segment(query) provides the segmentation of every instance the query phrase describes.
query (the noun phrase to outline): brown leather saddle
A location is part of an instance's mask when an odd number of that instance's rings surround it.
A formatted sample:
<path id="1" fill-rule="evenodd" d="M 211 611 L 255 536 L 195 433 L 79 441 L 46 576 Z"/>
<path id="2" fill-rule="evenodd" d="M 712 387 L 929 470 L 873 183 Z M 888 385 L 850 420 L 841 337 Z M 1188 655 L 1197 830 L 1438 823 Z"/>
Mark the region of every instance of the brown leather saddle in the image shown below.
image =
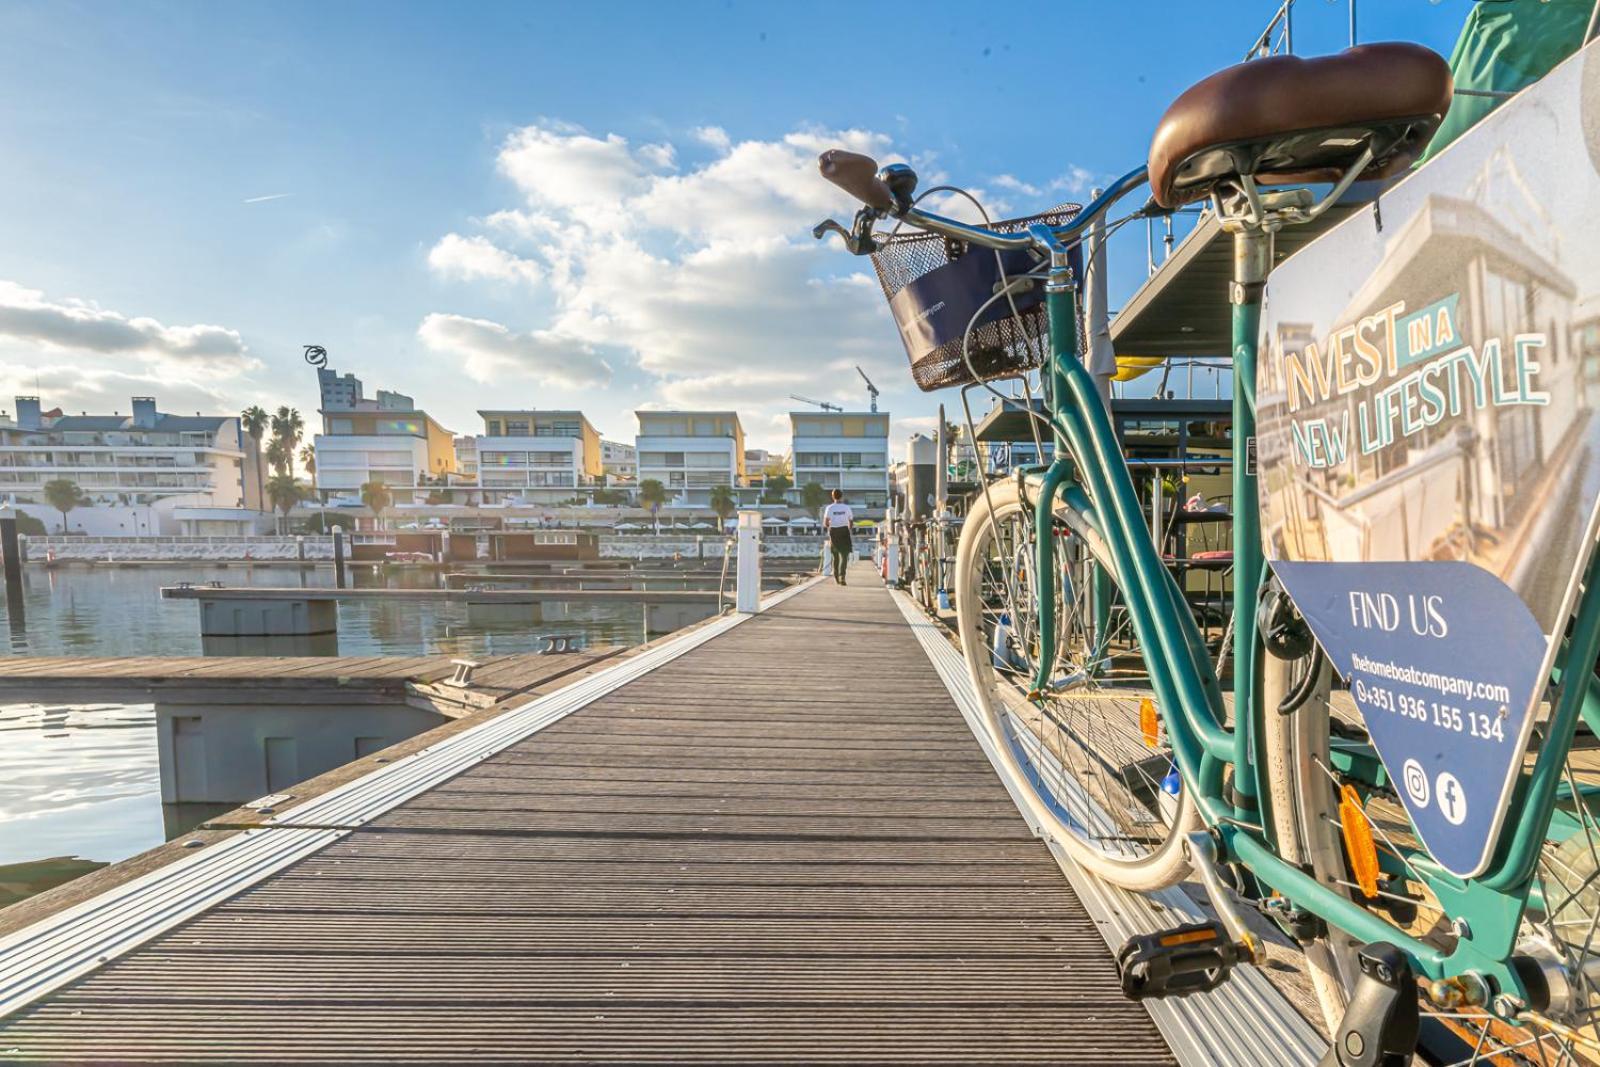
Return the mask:
<path id="1" fill-rule="evenodd" d="M 1204 198 L 1248 174 L 1261 184 L 1302 184 L 1337 180 L 1370 146 L 1374 158 L 1358 177 L 1365 179 L 1387 176 L 1406 168 L 1424 150 L 1449 108 L 1454 84 L 1446 61 L 1429 49 L 1406 42 L 1360 45 L 1331 56 L 1308 59 L 1287 55 L 1248 61 L 1212 75 L 1185 91 L 1168 109 L 1158 125 L 1149 150 L 1149 181 L 1155 201 L 1169 209 Z"/>

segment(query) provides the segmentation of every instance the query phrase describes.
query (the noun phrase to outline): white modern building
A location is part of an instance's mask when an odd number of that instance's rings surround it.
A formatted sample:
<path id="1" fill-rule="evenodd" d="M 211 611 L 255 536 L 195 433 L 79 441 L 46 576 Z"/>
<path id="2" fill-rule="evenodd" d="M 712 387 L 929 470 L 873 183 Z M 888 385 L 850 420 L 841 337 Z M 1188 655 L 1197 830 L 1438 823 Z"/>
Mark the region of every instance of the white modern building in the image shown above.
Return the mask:
<path id="1" fill-rule="evenodd" d="M 60 532 L 63 516 L 45 499 L 44 486 L 53 481 L 66 480 L 78 486 L 84 502 L 67 513 L 67 532 L 107 536 L 171 536 L 188 532 L 227 533 L 254 532 L 261 514 L 245 504 L 259 498 L 259 473 L 248 457 L 239 418 L 232 416 L 175 415 L 158 411 L 154 397 L 133 397 L 130 413 L 64 415 L 59 409 L 43 411 L 38 396 L 16 397 L 15 417 L 0 417 L 0 498 L 43 521 L 50 532 Z M 210 525 L 201 532 L 184 525 L 202 521 Z"/>
<path id="2" fill-rule="evenodd" d="M 456 470 L 464 479 L 475 481 L 478 473 L 477 438 L 473 436 L 461 435 L 454 438 L 453 444 L 456 461 Z"/>
<path id="3" fill-rule="evenodd" d="M 882 518 L 887 504 L 889 487 L 888 443 L 890 414 L 877 412 L 808 412 L 790 413 L 792 437 L 792 475 L 795 488 L 799 492 L 808 484 L 816 483 L 826 490 L 841 489 L 846 500 L 862 518 Z"/>
<path id="4" fill-rule="evenodd" d="M 598 432 L 581 412 L 557 410 L 481 410 L 486 431 L 475 439 L 478 479 L 484 503 L 564 503 L 584 495 L 584 490 L 594 488 L 603 470 L 603 452 Z"/>
<path id="5" fill-rule="evenodd" d="M 314 437 L 319 493 L 324 498 L 359 499 L 361 488 L 370 481 L 386 485 L 395 504 L 415 504 L 451 484 L 457 471 L 454 435 L 402 394 L 380 390 L 375 400 L 364 399 L 360 380 L 350 375 L 340 377 L 323 367 L 318 373 L 325 403 L 331 398 L 335 406 L 320 409 L 324 432 Z"/>
<path id="6" fill-rule="evenodd" d="M 709 506 L 711 488 L 719 486 L 737 487 L 745 483 L 744 432 L 736 411 L 677 411 L 637 410 L 639 428 L 636 440 L 639 482 L 655 479 L 666 488 L 670 504 L 681 506 Z"/>
<path id="7" fill-rule="evenodd" d="M 603 472 L 611 483 L 633 483 L 637 478 L 637 450 L 634 444 L 606 440 L 601 441 Z"/>

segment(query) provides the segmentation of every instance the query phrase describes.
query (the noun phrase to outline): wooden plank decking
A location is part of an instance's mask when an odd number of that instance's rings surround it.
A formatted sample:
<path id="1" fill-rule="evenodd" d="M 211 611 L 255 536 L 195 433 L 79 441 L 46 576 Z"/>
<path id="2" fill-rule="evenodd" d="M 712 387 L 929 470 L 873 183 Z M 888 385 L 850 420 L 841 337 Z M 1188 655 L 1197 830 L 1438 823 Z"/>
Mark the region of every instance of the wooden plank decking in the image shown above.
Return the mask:
<path id="1" fill-rule="evenodd" d="M 1172 1063 L 1146 1011 L 1120 997 L 1109 952 L 1044 845 L 1031 836 L 886 590 L 866 577 L 862 587 L 824 583 L 666 663 L 54 994 L 0 1024 L 7 1059 L 340 1061 L 875 1062 Z"/>
<path id="2" fill-rule="evenodd" d="M 622 652 L 621 647 L 601 647 L 551 655 L 527 653 L 479 657 L 469 685 L 460 688 L 442 684 L 455 673 L 454 658 L 447 655 L 336 657 L 129 657 L 103 659 L 80 657 L 0 657 L 0 702 L 30 700 L 158 700 L 181 695 L 187 703 L 201 698 L 223 704 L 252 704 L 267 699 L 280 703 L 329 700 L 332 691 L 342 703 L 388 703 L 420 700 L 440 711 L 457 704 L 464 710 L 482 710 L 514 700 Z"/>

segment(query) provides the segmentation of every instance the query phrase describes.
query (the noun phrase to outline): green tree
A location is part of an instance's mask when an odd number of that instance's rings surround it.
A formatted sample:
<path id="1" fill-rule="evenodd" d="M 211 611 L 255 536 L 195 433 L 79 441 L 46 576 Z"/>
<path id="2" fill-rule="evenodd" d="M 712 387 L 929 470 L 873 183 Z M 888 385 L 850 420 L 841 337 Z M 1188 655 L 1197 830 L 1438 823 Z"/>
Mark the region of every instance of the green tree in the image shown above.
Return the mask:
<path id="1" fill-rule="evenodd" d="M 828 492 L 821 484 L 814 482 L 809 482 L 801 489 L 803 506 L 814 515 L 818 515 L 829 498 Z"/>
<path id="2" fill-rule="evenodd" d="M 266 478 L 262 445 L 262 441 L 269 424 L 269 414 L 258 405 L 252 405 L 242 411 L 240 416 L 242 428 L 253 441 L 258 479 L 264 485 Z"/>
<path id="3" fill-rule="evenodd" d="M 280 472 L 269 479 L 265 487 L 267 496 L 273 508 L 282 514 L 277 522 L 279 533 L 283 532 L 287 517 L 292 509 L 304 496 L 305 491 L 292 475 Z"/>
<path id="4" fill-rule="evenodd" d="M 303 421 L 298 410 L 285 405 L 279 407 L 270 419 L 274 440 L 283 442 L 284 469 L 280 473 L 293 473 L 293 463 L 296 451 L 301 440 L 304 427 Z"/>
<path id="5" fill-rule="evenodd" d="M 392 495 L 384 483 L 380 481 L 372 481 L 364 484 L 361 488 L 361 501 L 372 511 L 380 529 L 382 526 L 382 513 L 394 503 Z"/>
<path id="6" fill-rule="evenodd" d="M 288 444 L 283 438 L 275 437 L 268 443 L 265 454 L 267 461 L 278 476 L 293 476 L 290 468 L 293 453 Z"/>
<path id="7" fill-rule="evenodd" d="M 667 497 L 664 485 L 658 479 L 642 479 L 638 485 L 638 499 L 640 504 L 648 508 L 651 512 L 656 534 L 659 534 L 659 520 L 658 516 L 659 508 L 666 503 Z"/>
<path id="8" fill-rule="evenodd" d="M 792 480 L 787 473 L 775 473 L 767 475 L 762 497 L 762 503 L 784 503 L 787 493 L 793 486 Z"/>
<path id="9" fill-rule="evenodd" d="M 314 446 L 306 445 L 299 450 L 299 458 L 302 466 L 307 473 L 311 480 L 311 492 L 314 498 L 318 495 L 317 472 Z"/>
<path id="10" fill-rule="evenodd" d="M 712 488 L 710 494 L 710 506 L 720 519 L 725 520 L 737 511 L 737 502 L 731 487 L 724 485 L 719 485 Z"/>
<path id="11" fill-rule="evenodd" d="M 42 490 L 46 502 L 62 514 L 62 534 L 68 533 L 68 515 L 71 510 L 88 503 L 88 498 L 82 489 L 70 479 L 60 478 L 45 483 Z"/>
<path id="12" fill-rule="evenodd" d="M 20 535 L 29 536 L 44 536 L 48 534 L 47 526 L 38 518 L 28 513 L 19 511 L 17 515 L 17 530 Z"/>

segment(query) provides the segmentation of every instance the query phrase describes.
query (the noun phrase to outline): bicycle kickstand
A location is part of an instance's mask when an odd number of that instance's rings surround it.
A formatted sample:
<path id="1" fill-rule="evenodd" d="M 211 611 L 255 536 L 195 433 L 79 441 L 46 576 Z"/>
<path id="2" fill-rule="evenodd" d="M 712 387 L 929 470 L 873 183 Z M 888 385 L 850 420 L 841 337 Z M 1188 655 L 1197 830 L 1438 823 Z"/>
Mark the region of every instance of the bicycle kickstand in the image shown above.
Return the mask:
<path id="1" fill-rule="evenodd" d="M 1419 1036 L 1420 1022 L 1417 984 L 1408 960 L 1394 945 L 1380 942 L 1365 945 L 1358 953 L 1360 974 L 1329 1051 L 1319 1067 L 1406 1067 L 1410 1064 Z"/>

